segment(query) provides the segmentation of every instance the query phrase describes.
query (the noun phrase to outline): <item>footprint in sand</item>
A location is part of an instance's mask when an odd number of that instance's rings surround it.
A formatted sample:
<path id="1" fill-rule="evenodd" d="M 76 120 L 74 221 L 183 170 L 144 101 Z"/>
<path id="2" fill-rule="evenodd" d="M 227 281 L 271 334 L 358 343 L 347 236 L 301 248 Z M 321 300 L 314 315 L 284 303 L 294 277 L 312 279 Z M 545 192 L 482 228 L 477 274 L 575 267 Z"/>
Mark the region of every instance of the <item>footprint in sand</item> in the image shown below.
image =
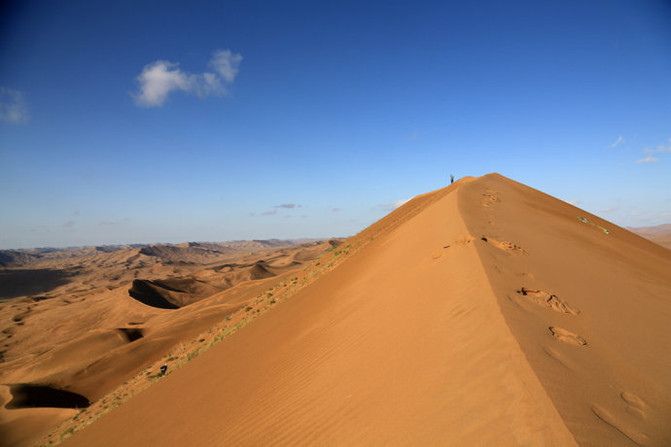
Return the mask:
<path id="1" fill-rule="evenodd" d="M 495 203 L 500 202 L 500 199 L 497 192 L 493 190 L 489 189 L 487 189 L 483 194 L 482 192 L 483 200 L 483 206 L 488 207 Z"/>
<path id="2" fill-rule="evenodd" d="M 582 337 L 572 332 L 562 328 L 551 326 L 550 325 L 549 329 L 553 336 L 557 339 L 564 342 L 577 346 L 582 346 L 587 345 L 587 341 Z"/>
<path id="3" fill-rule="evenodd" d="M 647 405 L 641 398 L 630 392 L 621 392 L 620 398 L 627 404 L 626 412 L 633 414 L 643 418 L 647 417 L 646 411 Z"/>
<path id="4" fill-rule="evenodd" d="M 527 298 L 527 300 L 537 305 L 545 307 L 557 312 L 573 315 L 578 315 L 581 311 L 575 307 L 571 306 L 562 298 L 550 293 L 539 290 L 530 289 L 523 287 L 516 292 Z"/>
<path id="5" fill-rule="evenodd" d="M 600 420 L 609 425 L 638 445 L 648 445 L 650 442 L 650 438 L 625 421 L 620 420 L 605 409 L 595 404 L 591 406 L 592 411 Z"/>
<path id="6" fill-rule="evenodd" d="M 488 243 L 502 251 L 511 253 L 522 254 L 527 254 L 522 248 L 516 244 L 506 241 L 499 241 L 490 237 L 482 236 L 481 240 Z"/>

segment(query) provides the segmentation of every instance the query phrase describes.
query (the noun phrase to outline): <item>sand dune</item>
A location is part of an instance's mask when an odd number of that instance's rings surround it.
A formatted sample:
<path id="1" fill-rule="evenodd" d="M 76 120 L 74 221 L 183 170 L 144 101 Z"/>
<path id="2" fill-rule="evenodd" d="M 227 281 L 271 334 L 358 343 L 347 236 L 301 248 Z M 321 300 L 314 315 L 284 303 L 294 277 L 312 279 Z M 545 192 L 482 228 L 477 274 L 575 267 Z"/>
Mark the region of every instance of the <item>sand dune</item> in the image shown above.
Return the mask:
<path id="1" fill-rule="evenodd" d="M 0 327 L 4 343 L 0 348 L 0 437 L 3 445 L 30 445 L 56 424 L 75 415 L 85 402 L 95 402 L 147 366 L 158 360 L 177 344 L 189 342 L 195 337 L 241 309 L 272 285 L 268 281 L 279 281 L 310 261 L 295 262 L 295 253 L 311 252 L 313 260 L 332 246 L 328 243 L 310 243 L 292 246 L 255 242 L 230 244 L 226 252 L 234 251 L 216 262 L 201 265 L 190 261 L 175 265 L 167 265 L 160 260 L 152 262 L 136 248 L 125 248 L 108 252 L 82 250 L 81 256 L 63 256 L 50 252 L 51 259 L 43 259 L 23 267 L 13 267 L 1 271 L 14 280 L 3 283 L 5 297 L 30 292 L 38 294 L 14 299 L 0 304 Z M 29 277 L 34 283 L 33 288 L 21 285 Z M 72 274 L 59 274 L 58 264 Z M 259 246 L 265 247 L 261 252 L 248 251 Z M 45 270 L 54 274 L 39 274 Z"/>
<path id="2" fill-rule="evenodd" d="M 359 445 L 364 444 L 497 445 L 669 445 L 671 412 L 671 339 L 665 327 L 671 315 L 671 252 L 570 205 L 495 174 L 476 179 L 465 179 L 445 189 L 416 198 L 348 242 L 354 248 L 345 262 L 269 313 L 67 441 L 68 445 L 138 445 L 157 443 L 180 445 L 253 445 L 274 444 Z"/>
<path id="3" fill-rule="evenodd" d="M 65 441 L 67 445 L 429 445 L 671 445 L 671 338 L 667 329 L 671 316 L 671 252 L 628 231 L 538 191 L 493 173 L 479 178 L 465 178 L 444 189 L 421 195 L 324 255 L 297 276 L 286 275 L 282 288 L 301 281 L 306 285 L 237 332 Z M 231 306 L 245 305 L 245 285 L 264 284 L 250 281 L 178 309 L 153 309 L 151 330 L 143 319 L 142 333 L 129 336 L 118 324 L 114 333 L 125 346 L 141 347 L 167 327 L 185 333 L 194 321 L 218 322 L 226 314 L 216 312 L 218 298 Z M 292 265 L 301 257 L 296 252 L 288 258 L 266 258 L 262 264 L 266 272 Z M 127 296 L 122 306 L 108 309 L 126 321 L 140 303 Z M 91 334 L 101 346 L 113 343 L 110 333 Z M 81 375 L 70 391 L 91 382 Z M 232 273 L 232 264 L 207 273 Z M 176 312 L 184 315 L 179 329 L 172 318 Z M 255 262 L 240 261 L 233 264 L 254 269 Z"/>

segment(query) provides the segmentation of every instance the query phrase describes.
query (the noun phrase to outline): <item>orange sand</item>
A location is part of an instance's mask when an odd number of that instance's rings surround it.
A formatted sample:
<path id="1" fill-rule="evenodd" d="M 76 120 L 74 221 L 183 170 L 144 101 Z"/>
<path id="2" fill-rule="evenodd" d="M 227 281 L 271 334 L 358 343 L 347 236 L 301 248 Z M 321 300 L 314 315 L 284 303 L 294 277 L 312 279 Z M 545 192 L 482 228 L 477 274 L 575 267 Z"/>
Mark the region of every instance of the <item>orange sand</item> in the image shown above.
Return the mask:
<path id="1" fill-rule="evenodd" d="M 671 445 L 671 337 L 667 328 L 671 318 L 671 252 L 625 230 L 549 196 L 493 173 L 477 179 L 464 179 L 447 188 L 417 197 L 349 241 L 354 250 L 347 260 L 277 308 L 66 441 L 68 446 L 234 445 Z M 596 225 L 585 224 L 576 217 L 582 216 Z"/>

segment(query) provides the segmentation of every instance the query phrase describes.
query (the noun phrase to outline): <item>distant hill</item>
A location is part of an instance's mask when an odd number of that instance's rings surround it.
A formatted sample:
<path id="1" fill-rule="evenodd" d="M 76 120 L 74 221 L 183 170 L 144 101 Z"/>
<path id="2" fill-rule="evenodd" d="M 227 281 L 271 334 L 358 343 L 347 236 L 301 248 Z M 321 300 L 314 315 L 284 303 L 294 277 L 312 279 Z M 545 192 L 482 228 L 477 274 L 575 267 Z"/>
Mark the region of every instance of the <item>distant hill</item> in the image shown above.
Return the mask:
<path id="1" fill-rule="evenodd" d="M 656 243 L 665 247 L 671 249 L 671 224 L 664 224 L 660 225 L 647 227 L 628 227 L 629 230 Z"/>

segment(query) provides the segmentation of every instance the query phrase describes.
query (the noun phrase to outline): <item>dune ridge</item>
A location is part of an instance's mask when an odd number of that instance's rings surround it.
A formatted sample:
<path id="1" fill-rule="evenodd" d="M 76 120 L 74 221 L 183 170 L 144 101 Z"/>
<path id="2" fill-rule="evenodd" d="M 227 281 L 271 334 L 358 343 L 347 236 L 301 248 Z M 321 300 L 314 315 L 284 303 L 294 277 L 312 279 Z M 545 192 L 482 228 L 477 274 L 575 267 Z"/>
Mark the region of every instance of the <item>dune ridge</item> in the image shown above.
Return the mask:
<path id="1" fill-rule="evenodd" d="M 139 445 L 150 442 L 202 445 L 209 444 L 416 444 L 473 443 L 571 445 L 576 442 L 524 356 L 505 320 L 475 248 L 476 240 L 459 214 L 458 201 L 459 189 L 477 180 L 466 179 L 447 188 L 418 197 L 348 241 L 353 251 L 341 264 L 283 304 L 67 441 L 70 446 L 90 443 Z M 181 397 L 179 409 L 162 411 L 177 392 Z M 127 424 L 141 426 L 142 430 L 129 429 Z"/>

